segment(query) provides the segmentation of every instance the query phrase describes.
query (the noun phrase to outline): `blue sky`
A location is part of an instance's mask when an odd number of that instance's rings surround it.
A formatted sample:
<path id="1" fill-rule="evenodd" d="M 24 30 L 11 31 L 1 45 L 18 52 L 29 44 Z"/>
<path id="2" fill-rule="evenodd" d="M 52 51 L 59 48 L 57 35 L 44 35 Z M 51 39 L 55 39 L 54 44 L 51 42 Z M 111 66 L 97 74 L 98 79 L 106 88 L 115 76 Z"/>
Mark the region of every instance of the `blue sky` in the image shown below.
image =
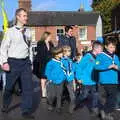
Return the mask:
<path id="1" fill-rule="evenodd" d="M 55 11 L 75 11 L 79 9 L 80 7 L 81 2 L 84 5 L 85 11 L 90 11 L 91 9 L 90 4 L 92 0 L 32 0 L 32 10 L 35 11 L 40 11 L 38 10 L 44 11 L 42 10 L 46 11 L 44 10 Z M 18 0 L 4 0 L 6 12 L 7 12 L 8 18 L 10 20 L 12 20 L 14 17 L 15 10 L 18 8 Z M 2 26 L 3 20 L 2 22 L 1 10 L 0 13 L 0 30 L 2 30 Z"/>

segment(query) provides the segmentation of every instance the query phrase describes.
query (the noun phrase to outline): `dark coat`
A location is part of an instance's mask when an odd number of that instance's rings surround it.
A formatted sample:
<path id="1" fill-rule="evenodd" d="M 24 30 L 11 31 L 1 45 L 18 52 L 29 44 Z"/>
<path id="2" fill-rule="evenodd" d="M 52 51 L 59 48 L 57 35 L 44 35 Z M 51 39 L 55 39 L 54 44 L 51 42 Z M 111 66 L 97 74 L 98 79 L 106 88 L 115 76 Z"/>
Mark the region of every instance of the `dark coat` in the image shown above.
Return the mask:
<path id="1" fill-rule="evenodd" d="M 58 42 L 58 46 L 62 46 L 67 45 L 71 47 L 71 58 L 73 59 L 76 55 L 76 41 L 75 37 L 69 37 L 65 35 L 60 35 L 62 36 L 58 36 L 59 41 Z"/>
<path id="2" fill-rule="evenodd" d="M 45 42 L 38 42 L 36 52 L 37 50 L 37 55 L 35 57 L 34 62 L 33 73 L 35 74 L 40 78 L 46 78 L 45 73 L 45 68 L 47 63 L 52 57 L 51 50 L 53 46 L 52 42 L 51 44 L 50 42 L 50 50 L 48 50 L 48 49 Z"/>

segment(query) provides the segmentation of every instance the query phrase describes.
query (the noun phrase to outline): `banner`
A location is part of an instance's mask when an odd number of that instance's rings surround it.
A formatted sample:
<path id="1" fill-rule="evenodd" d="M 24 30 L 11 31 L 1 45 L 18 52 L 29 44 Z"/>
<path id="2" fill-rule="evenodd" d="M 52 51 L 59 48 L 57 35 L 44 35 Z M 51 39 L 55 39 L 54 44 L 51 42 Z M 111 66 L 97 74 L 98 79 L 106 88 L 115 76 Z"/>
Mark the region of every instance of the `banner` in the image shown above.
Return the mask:
<path id="1" fill-rule="evenodd" d="M 4 32 L 6 32 L 8 28 L 9 24 L 7 14 L 4 7 L 4 0 L 0 0 L 0 5 L 3 19 L 3 28 Z"/>

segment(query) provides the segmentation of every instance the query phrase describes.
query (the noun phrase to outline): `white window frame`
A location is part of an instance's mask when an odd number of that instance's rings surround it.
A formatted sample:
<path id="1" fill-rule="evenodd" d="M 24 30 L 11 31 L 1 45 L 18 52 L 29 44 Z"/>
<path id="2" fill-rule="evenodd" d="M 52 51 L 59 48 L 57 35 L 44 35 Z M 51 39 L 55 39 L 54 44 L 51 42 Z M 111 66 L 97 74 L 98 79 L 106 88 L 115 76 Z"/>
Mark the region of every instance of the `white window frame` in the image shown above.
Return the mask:
<path id="1" fill-rule="evenodd" d="M 79 40 L 83 41 L 86 40 L 87 40 L 87 26 L 81 26 L 83 27 L 79 27 L 78 36 L 79 36 Z M 81 37 L 80 29 L 85 29 L 85 33 L 83 37 Z"/>

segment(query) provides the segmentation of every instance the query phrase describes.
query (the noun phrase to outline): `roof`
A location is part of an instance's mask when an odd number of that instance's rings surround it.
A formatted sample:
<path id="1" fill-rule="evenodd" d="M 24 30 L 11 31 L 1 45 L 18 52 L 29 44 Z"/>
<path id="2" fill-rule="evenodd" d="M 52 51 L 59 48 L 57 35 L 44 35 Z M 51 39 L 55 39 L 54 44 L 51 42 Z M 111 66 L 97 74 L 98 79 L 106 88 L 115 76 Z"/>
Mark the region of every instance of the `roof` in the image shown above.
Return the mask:
<path id="1" fill-rule="evenodd" d="M 87 25 L 85 26 L 94 25 L 94 27 L 97 23 L 99 15 L 99 13 L 93 12 L 86 12 L 70 11 L 62 11 L 64 12 L 60 11 L 30 11 L 29 15 L 29 19 L 28 24 L 32 26 L 52 26 L 67 25 Z"/>

